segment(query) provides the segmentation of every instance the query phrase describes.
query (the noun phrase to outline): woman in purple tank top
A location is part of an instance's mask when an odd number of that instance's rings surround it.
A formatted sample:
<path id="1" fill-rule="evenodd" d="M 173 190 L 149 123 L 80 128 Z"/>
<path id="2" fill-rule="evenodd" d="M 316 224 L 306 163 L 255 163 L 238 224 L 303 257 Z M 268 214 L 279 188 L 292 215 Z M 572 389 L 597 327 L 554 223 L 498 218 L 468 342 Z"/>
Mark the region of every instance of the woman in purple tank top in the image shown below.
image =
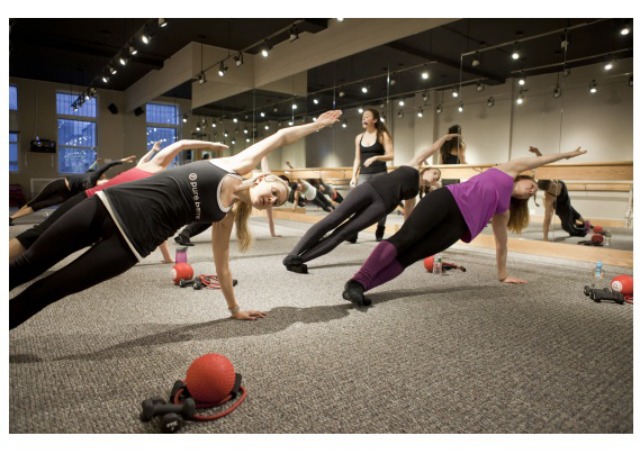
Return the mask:
<path id="1" fill-rule="evenodd" d="M 573 151 L 543 156 L 516 159 L 490 169 L 462 183 L 447 186 L 430 193 L 419 202 L 411 215 L 404 223 L 399 231 L 376 247 L 360 269 L 345 285 L 342 297 L 358 305 L 371 305 L 371 300 L 363 293 L 400 275 L 409 265 L 446 249 L 459 240 L 469 242 L 479 234 L 490 220 L 496 240 L 497 279 L 505 283 L 527 283 L 521 279 L 509 276 L 507 272 L 507 230 L 521 232 L 528 224 L 528 200 L 539 188 L 533 177 L 518 174 L 559 160 L 572 158 L 587 153 L 579 147 Z"/>

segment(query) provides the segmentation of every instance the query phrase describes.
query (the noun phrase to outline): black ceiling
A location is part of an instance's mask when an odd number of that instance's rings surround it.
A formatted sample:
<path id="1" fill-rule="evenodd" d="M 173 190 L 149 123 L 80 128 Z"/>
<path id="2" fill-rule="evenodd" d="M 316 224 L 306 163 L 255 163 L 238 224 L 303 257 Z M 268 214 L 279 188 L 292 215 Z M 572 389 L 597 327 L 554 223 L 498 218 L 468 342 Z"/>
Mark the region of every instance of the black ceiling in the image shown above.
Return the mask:
<path id="1" fill-rule="evenodd" d="M 566 68 L 590 64 L 612 58 L 627 58 L 633 55 L 633 35 L 622 36 L 619 31 L 624 24 L 632 25 L 632 19 L 499 19 L 482 18 L 458 20 L 432 30 L 398 40 L 318 67 L 308 71 L 308 100 L 299 100 L 299 112 L 310 114 L 333 106 L 343 108 L 428 90 L 448 89 L 460 84 L 500 84 L 513 75 L 530 75 L 559 72 Z M 259 46 L 250 47 L 269 37 L 272 45 L 289 39 L 289 27 L 294 24 L 298 31 L 315 33 L 327 27 L 328 19 L 167 19 L 168 27 L 159 28 L 157 19 L 121 19 L 10 19 L 10 76 L 73 85 L 76 89 L 96 83 L 106 65 L 112 61 L 131 36 L 138 35 L 146 27 L 152 39 L 148 46 L 136 45 L 140 52 L 109 83 L 109 89 L 125 90 L 151 70 L 161 68 L 164 61 L 192 41 L 228 49 L 233 52 L 259 53 Z M 248 114 L 254 110 L 264 110 L 271 118 L 281 119 L 290 113 L 291 95 L 255 90 L 198 108 L 195 114 L 213 116 Z M 168 96 L 191 99 L 191 81 L 166 92 Z M 516 62 L 509 57 L 516 43 L 523 57 Z M 430 78 L 424 81 L 419 75 L 427 69 Z M 369 94 L 362 94 L 361 85 L 369 85 Z M 480 64 L 471 64 L 477 54 Z"/>

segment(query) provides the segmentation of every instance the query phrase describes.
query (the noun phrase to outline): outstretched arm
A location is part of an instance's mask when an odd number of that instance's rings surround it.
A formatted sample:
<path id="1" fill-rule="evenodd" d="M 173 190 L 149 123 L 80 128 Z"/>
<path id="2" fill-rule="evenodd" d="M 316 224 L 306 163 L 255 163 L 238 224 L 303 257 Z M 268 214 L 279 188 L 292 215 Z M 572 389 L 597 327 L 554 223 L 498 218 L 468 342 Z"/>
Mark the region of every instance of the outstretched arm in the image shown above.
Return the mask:
<path id="1" fill-rule="evenodd" d="M 297 126 L 281 129 L 274 134 L 252 145 L 236 155 L 227 158 L 223 158 L 233 170 L 235 170 L 238 174 L 243 175 L 255 169 L 263 158 L 273 151 L 284 146 L 294 143 L 308 135 L 330 125 L 331 126 L 338 121 L 342 113 L 342 110 L 332 110 L 324 113 L 319 116 L 315 122 Z"/>
<path id="2" fill-rule="evenodd" d="M 229 147 L 221 143 L 195 140 L 180 140 L 166 147 L 153 157 L 152 162 L 164 168 L 166 168 L 181 151 L 188 149 L 208 149 L 216 152 L 227 149 Z"/>
<path id="3" fill-rule="evenodd" d="M 538 148 L 533 146 L 530 146 L 529 149 L 529 151 L 533 153 L 537 156 L 542 156 L 542 154 Z"/>
<path id="4" fill-rule="evenodd" d="M 455 137 L 459 137 L 459 134 L 446 134 L 424 150 L 416 154 L 407 164 L 408 165 L 413 167 L 418 168 L 430 157 L 437 151 L 438 151 L 445 142 L 450 140 Z"/>
<path id="5" fill-rule="evenodd" d="M 514 177 L 520 173 L 529 170 L 564 159 L 569 159 L 586 153 L 587 151 L 578 147 L 576 150 L 568 152 L 558 153 L 542 156 L 538 156 L 529 158 L 523 158 L 515 159 L 503 164 L 497 166 L 498 169 Z"/>
<path id="6" fill-rule="evenodd" d="M 141 157 L 137 164 L 138 165 L 143 164 L 150 161 L 154 154 L 161 150 L 160 141 L 156 141 L 153 146 L 146 154 Z"/>

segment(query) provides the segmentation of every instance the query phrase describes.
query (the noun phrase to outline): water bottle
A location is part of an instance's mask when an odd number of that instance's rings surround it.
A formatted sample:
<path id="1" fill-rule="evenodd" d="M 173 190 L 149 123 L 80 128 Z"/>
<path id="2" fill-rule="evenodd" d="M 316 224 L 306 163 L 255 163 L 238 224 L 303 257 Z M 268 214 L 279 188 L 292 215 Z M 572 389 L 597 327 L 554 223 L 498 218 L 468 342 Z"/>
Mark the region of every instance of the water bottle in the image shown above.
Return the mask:
<path id="1" fill-rule="evenodd" d="M 437 254 L 434 259 L 433 270 L 433 274 L 436 275 L 441 275 L 443 274 L 442 261 L 442 256 L 439 254 Z"/>
<path id="2" fill-rule="evenodd" d="M 176 248 L 175 264 L 176 263 L 187 263 L 187 248 L 186 246 L 184 247 Z"/>
<path id="3" fill-rule="evenodd" d="M 606 231 L 604 234 L 604 246 L 607 247 L 611 247 L 611 239 L 612 235 L 610 231 Z"/>
<path id="4" fill-rule="evenodd" d="M 594 283 L 592 287 L 595 289 L 601 289 L 605 287 L 604 282 L 604 278 L 605 278 L 604 274 L 603 266 L 601 261 L 597 261 L 596 265 L 593 272 Z"/>

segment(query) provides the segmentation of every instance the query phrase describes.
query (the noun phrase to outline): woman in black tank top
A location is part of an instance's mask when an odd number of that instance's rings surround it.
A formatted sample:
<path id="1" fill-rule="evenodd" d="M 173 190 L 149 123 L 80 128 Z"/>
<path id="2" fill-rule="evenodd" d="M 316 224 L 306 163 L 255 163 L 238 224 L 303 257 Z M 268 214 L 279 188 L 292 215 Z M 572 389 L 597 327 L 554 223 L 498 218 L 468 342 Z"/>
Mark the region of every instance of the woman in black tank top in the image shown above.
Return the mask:
<path id="1" fill-rule="evenodd" d="M 399 167 L 392 172 L 363 183 L 352 190 L 344 200 L 334 211 L 312 226 L 289 254 L 283 261 L 287 270 L 303 274 L 307 273 L 307 267 L 304 263 L 331 251 L 342 242 L 368 227 L 395 209 L 402 200 L 406 200 L 405 207 L 405 219 L 410 215 L 415 203 L 415 198 L 419 191 L 424 191 L 435 187 L 440 177 L 440 170 L 433 168 L 419 169 L 423 162 L 435 153 L 445 141 L 452 139 L 456 135 L 446 135 L 425 150 L 417 154 L 405 165 Z"/>
<path id="2" fill-rule="evenodd" d="M 263 158 L 272 151 L 293 143 L 312 133 L 337 122 L 342 112 L 338 110 L 324 113 L 313 123 L 283 129 L 233 156 L 195 163 L 169 170 L 132 183 L 124 183 L 101 192 L 98 196 L 84 200 L 66 213 L 34 243 L 30 249 L 10 263 L 10 290 L 35 278 L 72 253 L 89 246 L 89 250 L 59 270 L 33 283 L 10 301 L 10 329 L 15 328 L 50 304 L 68 295 L 79 292 L 125 272 L 136 264 L 144 252 L 156 247 L 169 236 L 168 227 L 174 226 L 176 230 L 183 225 L 200 219 L 213 220 L 212 244 L 215 267 L 222 292 L 233 319 L 253 320 L 267 316 L 262 311 L 241 310 L 234 293 L 232 276 L 229 267 L 229 245 L 231 232 L 235 224 L 241 250 L 247 248 L 251 238 L 246 224 L 252 208 L 263 209 L 284 204 L 288 196 L 288 184 L 274 175 L 260 175 L 245 181 L 240 177 L 256 169 Z M 150 241 L 146 242 L 137 221 L 150 225 L 157 221 L 164 236 L 160 236 L 154 231 L 149 232 Z M 135 219 L 123 219 L 122 214 L 131 213 L 132 206 L 135 211 Z"/>
<path id="3" fill-rule="evenodd" d="M 351 188 L 355 186 L 376 177 L 387 173 L 386 162 L 393 160 L 394 154 L 393 143 L 390 134 L 381 119 L 380 114 L 376 109 L 369 108 L 362 114 L 362 125 L 365 131 L 357 136 L 355 142 L 355 155 L 353 167 L 352 178 L 350 182 Z M 376 240 L 381 241 L 383 237 L 386 220 L 386 216 L 383 216 L 378 222 L 378 226 L 376 230 Z M 357 240 L 357 234 L 348 239 L 354 244 Z"/>

